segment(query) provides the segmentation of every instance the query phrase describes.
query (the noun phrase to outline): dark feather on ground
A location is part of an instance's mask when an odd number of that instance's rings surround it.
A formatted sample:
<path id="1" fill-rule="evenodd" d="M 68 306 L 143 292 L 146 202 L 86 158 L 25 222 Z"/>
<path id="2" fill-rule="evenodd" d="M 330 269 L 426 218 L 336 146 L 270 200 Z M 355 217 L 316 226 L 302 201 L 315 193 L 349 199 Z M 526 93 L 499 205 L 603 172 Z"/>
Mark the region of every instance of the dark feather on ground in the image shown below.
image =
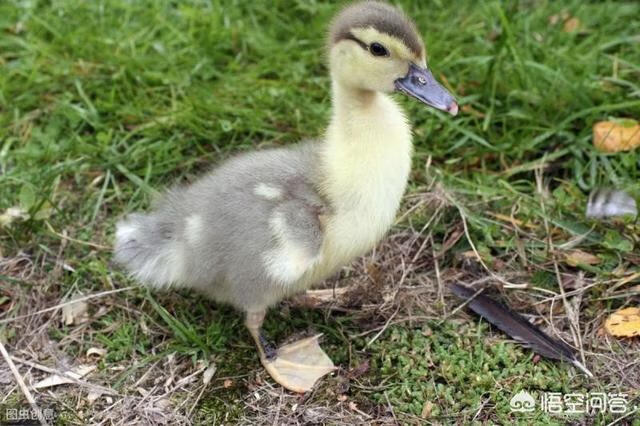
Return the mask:
<path id="1" fill-rule="evenodd" d="M 525 346 L 537 353 L 548 358 L 570 362 L 588 376 L 593 377 L 591 372 L 577 359 L 575 352 L 570 346 L 561 341 L 549 336 L 518 313 L 512 311 L 506 306 L 471 288 L 458 284 L 453 283 L 449 287 L 455 295 L 468 301 L 467 305 L 476 313 Z"/>

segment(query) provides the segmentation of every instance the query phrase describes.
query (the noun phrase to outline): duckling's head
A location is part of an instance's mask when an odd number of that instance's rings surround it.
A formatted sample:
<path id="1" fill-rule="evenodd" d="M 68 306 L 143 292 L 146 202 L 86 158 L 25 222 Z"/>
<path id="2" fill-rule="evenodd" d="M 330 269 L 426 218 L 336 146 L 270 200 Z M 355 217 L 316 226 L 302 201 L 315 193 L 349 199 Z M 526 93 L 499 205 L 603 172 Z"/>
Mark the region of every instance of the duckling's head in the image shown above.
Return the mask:
<path id="1" fill-rule="evenodd" d="M 386 92 L 400 91 L 416 98 L 422 102 L 435 108 L 447 111 L 453 115 L 457 114 L 458 106 L 452 95 L 437 82 L 427 67 L 425 47 L 414 23 L 399 10 L 385 3 L 374 1 L 363 1 L 348 6 L 334 18 L 329 35 L 329 59 L 332 79 L 343 86 L 360 90 Z"/>

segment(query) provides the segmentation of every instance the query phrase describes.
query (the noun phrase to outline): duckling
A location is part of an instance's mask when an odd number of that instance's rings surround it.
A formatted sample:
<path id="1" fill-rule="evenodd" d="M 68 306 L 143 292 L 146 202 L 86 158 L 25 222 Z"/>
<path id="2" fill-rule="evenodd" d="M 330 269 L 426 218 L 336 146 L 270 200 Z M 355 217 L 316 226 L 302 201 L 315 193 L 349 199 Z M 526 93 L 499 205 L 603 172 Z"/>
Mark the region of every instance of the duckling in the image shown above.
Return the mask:
<path id="1" fill-rule="evenodd" d="M 342 266 L 373 248 L 392 225 L 408 180 L 412 150 L 411 130 L 403 111 L 389 95 L 394 92 L 402 92 L 430 106 L 456 115 L 458 106 L 452 95 L 437 82 L 427 67 L 424 44 L 413 22 L 396 8 L 382 2 L 364 1 L 347 6 L 332 21 L 329 34 L 328 52 L 333 112 L 323 138 L 282 148 L 267 149 L 240 155 L 225 162 L 191 185 L 170 190 L 148 213 L 131 214 L 116 225 L 115 260 L 140 282 L 154 289 L 191 288 L 218 302 L 227 303 L 245 313 L 246 325 L 256 344 L 261 363 L 276 382 L 294 392 L 306 392 L 322 377 L 336 368 L 320 347 L 316 336 L 274 349 L 260 333 L 266 310 L 287 297 L 305 290 L 333 274 Z"/>

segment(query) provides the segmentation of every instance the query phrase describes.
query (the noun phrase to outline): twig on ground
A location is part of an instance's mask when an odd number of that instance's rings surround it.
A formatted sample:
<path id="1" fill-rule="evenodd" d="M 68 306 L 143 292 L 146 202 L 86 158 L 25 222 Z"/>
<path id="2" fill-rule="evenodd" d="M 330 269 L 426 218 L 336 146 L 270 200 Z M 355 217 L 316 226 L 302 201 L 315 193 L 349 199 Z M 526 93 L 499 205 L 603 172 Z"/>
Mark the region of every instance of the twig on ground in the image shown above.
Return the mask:
<path id="1" fill-rule="evenodd" d="M 434 259 L 434 265 L 436 280 L 438 287 L 438 298 L 442 306 L 442 309 L 445 310 L 446 306 L 444 302 L 444 286 L 442 281 L 441 276 L 438 257 L 436 256 L 435 249 L 433 245 L 433 240 L 432 236 L 429 237 L 431 244 L 432 252 Z"/>
<path id="2" fill-rule="evenodd" d="M 467 223 L 466 216 L 461 206 L 456 205 L 463 223 L 465 235 L 478 261 L 487 272 L 495 279 L 503 284 L 504 288 L 526 288 L 528 284 L 520 284 L 512 283 L 506 280 L 500 276 L 494 273 L 486 264 L 481 257 L 476 248 L 471 237 L 469 232 Z"/>
<path id="3" fill-rule="evenodd" d="M 400 307 L 398 307 L 392 315 L 391 315 L 382 328 L 376 335 L 369 340 L 365 346 L 365 348 L 368 348 L 371 344 L 375 342 L 386 329 L 390 324 L 393 319 L 399 311 Z"/>
<path id="4" fill-rule="evenodd" d="M 19 316 L 12 318 L 0 320 L 0 324 L 5 324 L 44 313 L 56 310 L 68 305 L 75 303 L 80 302 L 113 294 L 121 292 L 130 290 L 135 288 L 133 285 L 128 287 L 106 291 L 94 294 L 89 295 L 76 299 L 67 301 L 57 305 L 37 311 L 32 313 Z"/>
<path id="5" fill-rule="evenodd" d="M 110 388 L 94 384 L 77 378 L 70 374 L 36 363 L 32 361 L 22 359 L 18 357 L 11 355 L 12 360 L 18 363 L 23 364 L 41 371 L 52 374 L 55 374 L 73 381 L 75 384 L 95 390 L 98 390 L 106 394 L 117 396 L 121 396 L 119 393 Z"/>
<path id="6" fill-rule="evenodd" d="M 392 405 L 390 401 L 386 392 L 384 392 L 385 399 L 386 399 L 389 410 L 391 413 L 392 417 L 393 417 L 396 424 L 399 424 L 398 420 L 396 416 Z"/>
<path id="7" fill-rule="evenodd" d="M 637 408 L 628 413 L 609 423 L 605 426 L 613 426 L 619 423 L 623 420 L 638 412 L 640 410 Z"/>
<path id="8" fill-rule="evenodd" d="M 111 247 L 105 246 L 98 244 L 90 242 L 78 240 L 63 234 L 57 232 L 47 220 L 46 224 L 50 232 L 51 232 L 58 237 L 64 240 L 72 242 L 78 244 L 89 246 L 99 250 L 103 250 L 104 251 L 113 249 Z"/>
<path id="9" fill-rule="evenodd" d="M 565 291 L 561 272 L 558 263 L 550 227 L 548 222 L 544 197 L 543 166 L 535 170 L 536 187 L 538 194 L 545 230 L 547 237 L 548 253 L 550 254 L 553 264 L 557 282 L 560 293 L 567 316 L 569 320 L 570 328 L 573 337 L 574 343 L 577 346 L 580 353 L 581 365 L 584 366 L 583 370 L 587 375 L 592 377 L 592 375 L 586 367 L 586 363 L 583 345 L 580 332 L 579 313 L 579 306 L 573 307 L 567 298 Z M 562 338 L 559 333 L 555 333 L 561 340 Z M 554 314 L 551 308 L 550 317 Z M 553 321 L 550 321 L 552 327 L 554 328 Z"/>
<path id="10" fill-rule="evenodd" d="M 438 326 L 440 326 L 447 320 L 452 316 L 456 314 L 458 311 L 462 309 L 474 300 L 476 296 L 484 291 L 484 289 L 480 288 L 469 298 L 454 309 L 439 321 Z"/>
<path id="11" fill-rule="evenodd" d="M 35 413 L 38 419 L 43 426 L 48 426 L 48 424 L 37 404 L 33 396 L 26 385 L 23 379 L 2 342 L 0 342 L 0 352 L 8 365 L 22 392 L 29 403 L 32 409 Z"/>

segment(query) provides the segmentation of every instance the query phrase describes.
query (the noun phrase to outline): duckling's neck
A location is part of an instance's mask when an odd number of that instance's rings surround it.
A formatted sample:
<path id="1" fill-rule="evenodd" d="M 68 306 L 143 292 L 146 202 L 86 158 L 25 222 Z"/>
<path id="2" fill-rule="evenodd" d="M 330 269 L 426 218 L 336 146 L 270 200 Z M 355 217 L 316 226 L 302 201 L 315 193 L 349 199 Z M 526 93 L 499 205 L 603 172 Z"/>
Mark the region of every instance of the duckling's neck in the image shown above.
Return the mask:
<path id="1" fill-rule="evenodd" d="M 343 241 L 334 249 L 347 252 L 345 256 L 359 255 L 371 249 L 379 240 L 393 223 L 407 180 L 410 169 L 412 145 L 410 127 L 400 107 L 386 94 L 349 88 L 335 81 L 332 88 L 333 102 L 332 118 L 328 127 L 321 160 L 324 180 L 323 190 L 334 208 L 334 217 L 330 224 L 330 239 Z"/>

